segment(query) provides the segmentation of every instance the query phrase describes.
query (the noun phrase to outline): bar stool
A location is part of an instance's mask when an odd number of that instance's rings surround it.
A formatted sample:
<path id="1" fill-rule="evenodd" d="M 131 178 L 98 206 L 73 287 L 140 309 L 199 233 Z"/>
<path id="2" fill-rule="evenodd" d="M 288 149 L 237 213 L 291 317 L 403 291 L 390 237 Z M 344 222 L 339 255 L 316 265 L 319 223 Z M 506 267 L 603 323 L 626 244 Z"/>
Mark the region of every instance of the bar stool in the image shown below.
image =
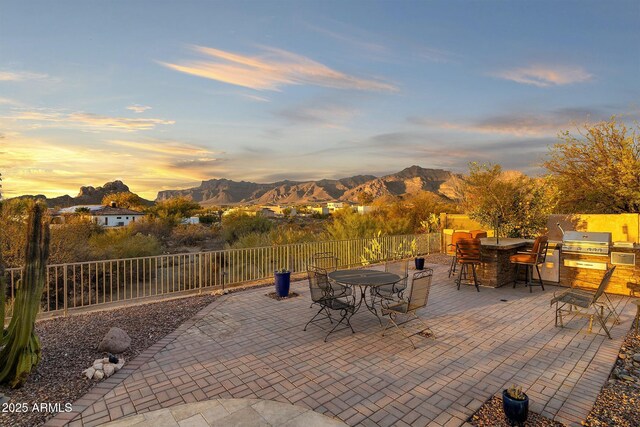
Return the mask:
<path id="1" fill-rule="evenodd" d="M 472 239 L 471 233 L 462 231 L 455 231 L 452 236 L 451 244 L 448 245 L 447 250 L 447 254 L 453 256 L 451 265 L 449 271 L 449 278 L 456 271 L 457 259 L 457 250 L 456 246 L 458 241 L 462 239 Z"/>
<path id="2" fill-rule="evenodd" d="M 516 264 L 516 273 L 513 286 L 515 289 L 516 286 L 518 275 L 520 265 L 524 265 L 526 269 L 526 286 L 529 286 L 531 293 L 533 286 L 537 286 L 539 285 L 532 282 L 533 268 L 535 266 L 539 279 L 539 284 L 544 292 L 544 287 L 539 269 L 539 265 L 544 264 L 546 260 L 546 256 L 548 247 L 548 236 L 540 236 L 535 239 L 532 250 L 527 252 L 520 252 L 510 257 L 510 261 L 512 264 Z"/>
<path id="3" fill-rule="evenodd" d="M 472 230 L 471 232 L 470 230 L 471 238 L 473 239 L 488 238 L 487 231 L 483 230 Z"/>
<path id="4" fill-rule="evenodd" d="M 481 264 L 481 244 L 479 239 L 462 239 L 457 242 L 456 247 L 457 256 L 456 257 L 457 263 L 461 265 L 458 277 L 456 281 L 458 290 L 460 289 L 463 273 L 466 279 L 468 273 L 468 267 L 471 265 L 473 277 L 473 282 L 478 292 L 479 292 L 479 287 L 476 270 L 476 266 Z"/>

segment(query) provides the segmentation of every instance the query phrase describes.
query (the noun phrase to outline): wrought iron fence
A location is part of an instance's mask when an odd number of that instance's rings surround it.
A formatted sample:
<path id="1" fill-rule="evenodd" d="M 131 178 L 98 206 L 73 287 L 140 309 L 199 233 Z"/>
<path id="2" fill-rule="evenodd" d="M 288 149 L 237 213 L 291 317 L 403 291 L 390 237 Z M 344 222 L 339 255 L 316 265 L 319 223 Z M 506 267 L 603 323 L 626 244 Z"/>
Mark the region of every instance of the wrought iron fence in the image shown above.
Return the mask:
<path id="1" fill-rule="evenodd" d="M 360 239 L 317 242 L 183 254 L 179 254 L 50 265 L 47 266 L 47 280 L 42 299 L 41 314 L 50 315 L 65 314 L 69 311 L 121 303 L 151 297 L 160 298 L 174 296 L 179 293 L 196 293 L 215 290 L 247 282 L 263 280 L 272 277 L 274 270 L 285 268 L 295 274 L 306 271 L 307 265 L 313 254 L 319 252 L 331 252 L 337 256 L 341 268 L 384 261 L 390 257 L 411 257 L 440 251 L 440 233 L 415 235 L 383 236 L 373 239 Z M 22 268 L 8 268 L 6 272 L 8 286 L 7 291 L 8 315 L 11 316 L 11 305 L 22 274 Z"/>

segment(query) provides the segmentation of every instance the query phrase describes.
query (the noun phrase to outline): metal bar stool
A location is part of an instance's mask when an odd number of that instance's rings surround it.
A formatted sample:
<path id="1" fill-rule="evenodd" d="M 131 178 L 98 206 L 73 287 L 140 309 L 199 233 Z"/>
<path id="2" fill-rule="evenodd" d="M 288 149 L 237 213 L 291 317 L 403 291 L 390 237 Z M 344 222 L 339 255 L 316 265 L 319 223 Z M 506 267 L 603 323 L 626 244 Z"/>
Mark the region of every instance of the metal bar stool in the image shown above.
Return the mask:
<path id="1" fill-rule="evenodd" d="M 516 286 L 520 265 L 524 265 L 526 269 L 526 286 L 529 286 L 530 292 L 532 292 L 532 286 L 540 286 L 544 292 L 544 287 L 539 268 L 540 265 L 545 263 L 548 246 L 548 236 L 540 236 L 535 239 L 532 250 L 527 252 L 520 252 L 510 257 L 510 261 L 512 264 L 516 264 L 516 273 L 513 286 L 515 289 Z M 539 284 L 533 283 L 532 278 L 534 265 L 538 274 Z"/>

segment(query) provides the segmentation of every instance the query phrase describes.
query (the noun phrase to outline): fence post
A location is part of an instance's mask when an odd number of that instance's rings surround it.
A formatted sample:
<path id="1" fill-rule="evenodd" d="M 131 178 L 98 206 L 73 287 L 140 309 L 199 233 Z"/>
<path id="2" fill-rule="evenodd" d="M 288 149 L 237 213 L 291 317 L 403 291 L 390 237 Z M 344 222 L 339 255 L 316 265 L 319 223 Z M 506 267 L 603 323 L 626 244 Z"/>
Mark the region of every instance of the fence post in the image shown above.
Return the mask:
<path id="1" fill-rule="evenodd" d="M 198 275 L 199 289 L 198 293 L 201 294 L 202 292 L 202 277 L 203 273 L 202 262 L 202 253 L 201 251 L 198 255 Z"/>
<path id="2" fill-rule="evenodd" d="M 63 315 L 66 317 L 68 313 L 68 302 L 67 281 L 67 267 L 68 266 L 64 265 L 63 270 Z"/>

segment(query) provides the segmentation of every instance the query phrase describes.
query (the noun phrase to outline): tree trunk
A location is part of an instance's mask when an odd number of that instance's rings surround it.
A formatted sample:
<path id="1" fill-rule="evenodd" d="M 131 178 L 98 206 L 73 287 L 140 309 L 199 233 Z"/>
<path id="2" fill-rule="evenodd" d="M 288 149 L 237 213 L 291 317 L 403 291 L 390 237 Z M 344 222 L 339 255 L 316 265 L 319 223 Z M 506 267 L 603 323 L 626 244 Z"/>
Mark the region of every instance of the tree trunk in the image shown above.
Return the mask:
<path id="1" fill-rule="evenodd" d="M 45 205 L 35 202 L 29 215 L 24 269 L 22 278 L 18 284 L 15 296 L 13 314 L 6 333 L 0 340 L 0 383 L 7 383 L 14 388 L 22 385 L 40 360 L 41 354 L 40 342 L 34 331 L 35 319 L 39 309 L 46 278 L 46 266 L 49 248 L 49 226 L 44 219 Z"/>

